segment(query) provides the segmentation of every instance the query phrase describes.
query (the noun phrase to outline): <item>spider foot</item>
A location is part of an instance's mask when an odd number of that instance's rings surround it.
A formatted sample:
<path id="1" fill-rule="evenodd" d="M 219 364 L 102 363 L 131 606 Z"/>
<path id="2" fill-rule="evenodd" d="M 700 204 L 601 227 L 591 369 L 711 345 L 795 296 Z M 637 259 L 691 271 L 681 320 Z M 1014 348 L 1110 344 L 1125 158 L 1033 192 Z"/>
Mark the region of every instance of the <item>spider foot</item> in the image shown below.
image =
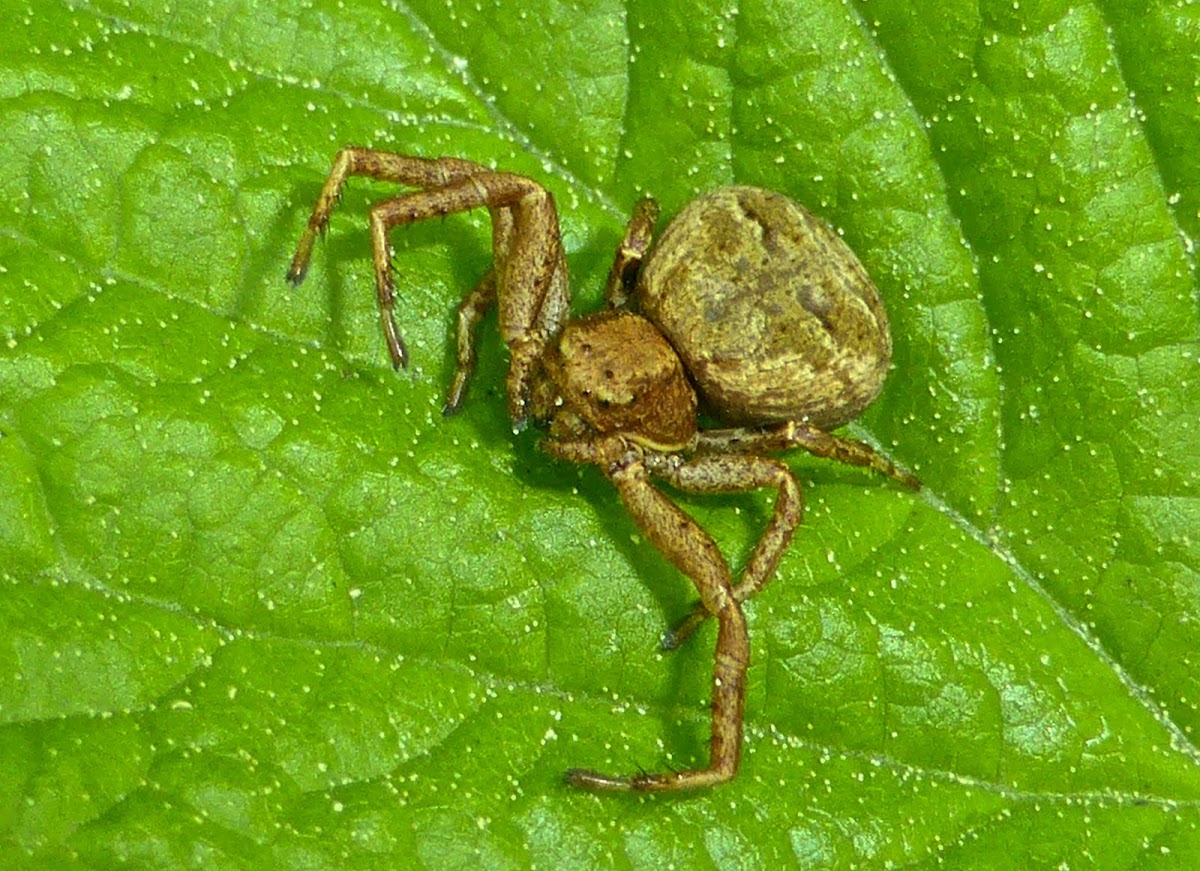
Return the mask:
<path id="1" fill-rule="evenodd" d="M 286 279 L 292 286 L 297 286 L 303 282 L 306 276 L 313 245 L 312 233 L 306 232 L 300 241 L 287 272 Z"/>
<path id="2" fill-rule="evenodd" d="M 660 643 L 660 651 L 667 652 L 675 650 L 688 640 L 711 615 L 701 604 L 697 603 L 693 610 L 681 620 L 664 635 Z"/>
<path id="3" fill-rule="evenodd" d="M 398 371 L 402 368 L 407 368 L 408 354 L 394 319 L 389 306 L 381 309 L 381 323 L 393 368 Z"/>
<path id="4" fill-rule="evenodd" d="M 328 225 L 328 219 L 318 219 L 315 215 L 306 226 L 301 236 L 287 273 L 286 279 L 295 287 L 303 282 L 306 276 L 314 245 L 317 238 L 324 239 Z"/>
<path id="5" fill-rule="evenodd" d="M 600 791 L 641 792 L 667 792 L 706 788 L 728 781 L 735 775 L 734 767 L 723 766 L 704 769 L 663 773 L 644 773 L 634 776 L 613 776 L 587 769 L 578 768 L 570 769 L 564 774 L 564 782 L 571 787 Z"/>
<path id="6" fill-rule="evenodd" d="M 633 791 L 635 778 L 627 777 L 613 777 L 593 770 L 578 768 L 572 768 L 564 773 L 564 782 L 570 786 L 584 789 L 617 791 Z"/>
<path id="7" fill-rule="evenodd" d="M 465 399 L 470 370 L 460 367 L 456 372 L 450 387 L 447 393 L 445 402 L 442 409 L 442 413 L 445 418 L 457 415 L 461 410 Z"/>

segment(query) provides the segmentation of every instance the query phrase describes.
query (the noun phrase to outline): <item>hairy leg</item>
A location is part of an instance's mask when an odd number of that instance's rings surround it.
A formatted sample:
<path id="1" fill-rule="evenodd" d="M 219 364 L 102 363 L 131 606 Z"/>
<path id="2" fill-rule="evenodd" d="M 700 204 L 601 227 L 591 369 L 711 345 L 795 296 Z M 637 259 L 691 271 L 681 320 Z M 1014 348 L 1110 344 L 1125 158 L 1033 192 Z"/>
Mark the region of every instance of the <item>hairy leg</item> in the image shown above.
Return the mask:
<path id="1" fill-rule="evenodd" d="M 517 427 L 522 426 L 528 413 L 529 383 L 536 363 L 550 337 L 556 334 L 568 317 L 569 296 L 565 262 L 553 198 L 540 184 L 523 176 L 487 170 L 467 161 L 449 158 L 430 160 L 358 149 L 346 149 L 340 152 L 296 251 L 289 277 L 294 282 L 302 281 L 315 235 L 325 226 L 344 179 L 351 174 L 369 175 L 423 188 L 375 204 L 369 212 L 377 299 L 382 326 L 394 366 L 406 365 L 407 355 L 394 319 L 395 298 L 388 233 L 393 227 L 481 207 L 489 208 L 493 218 L 493 248 L 496 261 L 490 283 L 500 307 L 501 332 L 510 350 L 511 363 L 508 375 L 509 410 Z M 450 399 L 460 399 L 471 367 L 461 367 L 462 358 L 473 358 L 473 334 L 469 329 L 465 341 L 460 334 L 460 365 Z M 464 302 L 468 322 L 485 301 L 490 286 L 486 277 Z"/>
<path id="2" fill-rule="evenodd" d="M 629 294 L 635 284 L 642 261 L 651 241 L 660 210 L 657 201 L 647 195 L 636 206 L 626 229 L 624 237 L 617 250 L 606 285 L 605 298 L 610 308 L 623 308 L 627 305 Z"/>
<path id="3" fill-rule="evenodd" d="M 572 769 L 566 773 L 566 783 L 581 788 L 630 791 L 668 791 L 705 787 L 731 780 L 740 764 L 746 674 L 749 661 L 749 642 L 744 615 L 732 591 L 728 566 L 712 538 L 692 519 L 650 483 L 648 472 L 639 458 L 626 462 L 608 464 L 607 474 L 617 488 L 628 511 L 643 534 L 683 573 L 693 581 L 707 612 L 716 616 L 719 626 L 714 662 L 710 762 L 707 768 L 668 773 L 612 776 L 585 769 Z M 573 452 L 565 448 L 561 456 L 580 455 Z"/>
<path id="4" fill-rule="evenodd" d="M 457 158 L 423 158 L 358 147 L 347 147 L 339 151 L 315 204 L 306 228 L 302 234 L 287 274 L 287 280 L 297 285 L 304 279 L 316 237 L 325 231 L 333 210 L 340 198 L 342 189 L 349 176 L 362 176 L 424 189 L 439 187 L 481 172 L 489 172 L 486 168 L 473 162 Z"/>
<path id="5" fill-rule="evenodd" d="M 773 426 L 760 428 L 711 429 L 700 432 L 697 451 L 704 454 L 737 453 L 750 453 L 785 450 L 799 446 L 814 455 L 850 465 L 865 467 L 892 478 L 910 489 L 920 489 L 921 483 L 914 475 L 900 468 L 865 442 L 834 435 L 795 421 Z"/>
<path id="6" fill-rule="evenodd" d="M 461 408 L 469 381 L 474 370 L 476 361 L 476 327 L 481 319 L 496 301 L 495 270 L 489 270 L 474 289 L 465 297 L 459 307 L 456 352 L 456 370 L 443 409 L 443 415 L 455 415 Z"/>
<path id="7" fill-rule="evenodd" d="M 760 456 L 731 453 L 696 457 L 684 462 L 676 455 L 648 457 L 648 466 L 653 473 L 684 492 L 703 494 L 735 492 L 774 487 L 777 491 L 772 517 L 760 537 L 733 592 L 736 602 L 741 603 L 758 593 L 773 577 L 803 515 L 803 499 L 800 487 L 790 469 L 780 461 Z M 702 600 L 692 611 L 663 638 L 663 650 L 673 650 L 688 639 L 711 614 Z"/>
<path id="8" fill-rule="evenodd" d="M 474 355 L 474 326 L 493 297 L 499 302 L 501 334 L 510 350 L 511 362 L 507 380 L 509 407 L 516 429 L 523 426 L 527 415 L 531 376 L 549 338 L 557 334 L 570 315 L 568 278 L 553 198 L 539 183 L 519 175 L 492 171 L 471 161 L 454 158 L 429 159 L 359 148 L 343 148 L 338 154 L 299 242 L 287 278 L 296 285 L 304 279 L 316 236 L 324 230 L 346 180 L 353 175 L 367 176 L 420 189 L 379 203 L 371 209 L 371 229 L 376 286 L 381 324 L 394 367 L 407 365 L 407 354 L 393 315 L 395 300 L 387 235 L 393 226 L 480 207 L 489 208 L 493 227 L 493 269 L 466 298 L 460 309 L 458 364 L 446 409 L 457 410 L 465 393 Z"/>

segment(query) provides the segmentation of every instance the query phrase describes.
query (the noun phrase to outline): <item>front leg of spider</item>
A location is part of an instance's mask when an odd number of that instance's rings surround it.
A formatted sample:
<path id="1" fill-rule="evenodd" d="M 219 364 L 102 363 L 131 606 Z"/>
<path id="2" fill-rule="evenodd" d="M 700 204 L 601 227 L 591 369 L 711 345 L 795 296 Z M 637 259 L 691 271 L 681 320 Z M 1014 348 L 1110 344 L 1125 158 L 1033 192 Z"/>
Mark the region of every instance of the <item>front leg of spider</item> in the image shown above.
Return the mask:
<path id="1" fill-rule="evenodd" d="M 435 190 L 488 171 L 483 167 L 470 161 L 453 158 L 427 159 L 356 147 L 346 147 L 338 152 L 298 244 L 287 273 L 287 280 L 294 285 L 301 284 L 306 276 L 316 238 L 324 233 L 347 180 L 352 176 L 363 176 L 427 190 Z M 376 292 L 382 327 L 394 368 L 407 367 L 408 355 L 393 315 L 395 299 L 391 279 L 385 228 L 378 227 L 372 219 L 372 239 L 376 280 Z"/>
<path id="2" fill-rule="evenodd" d="M 510 367 L 506 383 L 510 416 L 518 430 L 527 421 L 534 372 L 548 342 L 559 333 L 569 314 L 569 286 L 556 209 L 552 196 L 543 186 L 524 176 L 490 170 L 473 162 L 455 158 L 422 158 L 352 147 L 339 152 L 299 242 L 287 276 L 294 285 L 304 280 L 316 237 L 325 229 L 347 178 L 362 175 L 419 189 L 375 204 L 369 214 L 376 292 L 382 327 L 394 367 L 407 366 L 408 355 L 394 319 L 395 294 L 388 235 L 395 226 L 486 207 L 493 218 L 493 269 L 465 299 L 461 311 L 456 374 L 445 407 L 451 414 L 461 406 L 475 357 L 473 327 L 494 300 L 499 309 L 501 334 L 510 351 Z"/>

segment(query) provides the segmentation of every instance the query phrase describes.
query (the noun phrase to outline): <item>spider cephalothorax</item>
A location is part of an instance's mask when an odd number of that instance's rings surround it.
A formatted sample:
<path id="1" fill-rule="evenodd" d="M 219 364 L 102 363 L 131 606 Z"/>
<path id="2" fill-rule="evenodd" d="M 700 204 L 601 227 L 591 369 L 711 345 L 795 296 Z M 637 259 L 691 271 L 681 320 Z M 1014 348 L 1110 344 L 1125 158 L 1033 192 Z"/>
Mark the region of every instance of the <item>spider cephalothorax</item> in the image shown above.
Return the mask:
<path id="1" fill-rule="evenodd" d="M 677 647 L 710 615 L 718 621 L 709 766 L 680 772 L 612 776 L 581 768 L 567 772 L 568 784 L 592 789 L 671 790 L 713 785 L 732 778 L 739 767 L 749 642 L 741 604 L 769 582 L 802 517 L 801 489 L 786 464 L 762 454 L 797 447 L 838 461 L 872 468 L 914 488 L 920 484 L 868 445 L 827 432 L 858 416 L 880 391 L 890 361 L 891 339 L 881 298 L 854 254 L 827 226 L 782 194 L 743 185 L 718 189 L 687 204 L 650 249 L 658 208 L 649 197 L 638 205 L 614 260 L 606 291 L 608 310 L 571 320 L 567 270 L 553 197 L 535 180 L 454 158 L 428 159 L 350 147 L 339 152 L 294 256 L 288 277 L 294 284 L 303 280 L 315 238 L 325 227 L 347 176 L 364 175 L 418 189 L 373 205 L 370 215 L 377 295 L 385 337 L 395 367 L 405 365 L 408 357 L 393 319 L 394 298 L 387 233 L 395 225 L 485 206 L 492 216 L 494 265 L 460 305 L 456 371 L 444 407 L 448 414 L 460 408 L 475 362 L 474 326 L 494 304 L 511 360 L 505 388 L 515 430 L 531 418 L 549 429 L 541 449 L 563 460 L 596 465 L 609 479 L 643 535 L 695 584 L 701 601 L 663 640 L 664 649 Z M 777 493 L 772 516 L 736 582 L 712 537 L 652 484 L 654 478 L 691 493 L 718 493 L 773 487 Z M 733 428 L 700 429 L 697 414 L 700 406 Z"/>
<path id="2" fill-rule="evenodd" d="M 606 311 L 568 322 L 555 342 L 550 345 L 542 361 L 543 379 L 537 380 L 533 415 L 550 424 L 550 435 L 555 438 L 577 438 L 592 433 L 598 435 L 621 434 L 636 443 L 657 450 L 682 450 L 696 438 L 697 398 L 678 355 L 654 325 L 643 317 L 624 311 Z"/>

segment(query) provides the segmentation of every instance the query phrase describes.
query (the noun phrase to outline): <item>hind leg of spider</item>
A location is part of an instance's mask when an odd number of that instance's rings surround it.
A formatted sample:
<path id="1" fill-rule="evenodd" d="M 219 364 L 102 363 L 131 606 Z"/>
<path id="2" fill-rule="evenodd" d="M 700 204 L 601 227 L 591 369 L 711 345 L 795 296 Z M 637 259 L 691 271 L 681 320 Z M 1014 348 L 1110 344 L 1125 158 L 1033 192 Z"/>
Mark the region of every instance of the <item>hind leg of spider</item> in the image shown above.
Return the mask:
<path id="1" fill-rule="evenodd" d="M 850 465 L 864 467 L 891 478 L 910 489 L 919 490 L 922 484 L 912 473 L 900 468 L 891 460 L 865 442 L 829 433 L 810 425 L 790 421 L 781 424 L 759 428 L 710 429 L 701 431 L 696 449 L 702 453 L 743 453 L 784 450 L 799 447 L 814 455 Z"/>
<path id="2" fill-rule="evenodd" d="M 710 429 L 701 432 L 697 445 L 702 457 L 722 457 L 749 456 L 749 452 L 783 450 L 800 447 L 815 455 L 851 465 L 865 467 L 892 478 L 910 489 L 919 489 L 921 485 L 918 479 L 864 442 L 830 434 L 816 428 L 794 422 L 764 428 Z M 734 592 L 738 601 L 742 603 L 757 593 L 772 578 L 778 558 L 765 574 L 762 569 L 766 562 L 757 558 L 770 551 L 772 535 L 770 526 L 756 548 Z M 697 603 L 691 612 L 668 632 L 662 642 L 662 650 L 673 650 L 685 642 L 709 616 L 702 603 Z M 776 502 L 776 514 L 771 524 L 776 525 L 783 492 L 782 488 Z M 802 508 L 798 486 L 795 493 L 798 508 Z M 771 482 L 765 481 L 759 486 L 769 486 Z"/>
<path id="3" fill-rule="evenodd" d="M 682 572 L 693 581 L 707 611 L 717 617 L 719 628 L 714 660 L 710 751 L 708 767 L 674 772 L 628 775 L 610 775 L 587 769 L 571 769 L 564 778 L 571 786 L 599 790 L 636 791 L 673 791 L 709 787 L 733 779 L 739 767 L 743 733 L 744 697 L 750 650 L 745 617 L 732 593 L 730 571 L 714 540 L 697 523 L 650 483 L 646 466 L 640 459 L 611 463 L 606 470 L 629 513 L 645 536 Z"/>
<path id="4" fill-rule="evenodd" d="M 738 492 L 773 487 L 777 492 L 771 518 L 755 546 L 738 582 L 733 589 L 734 598 L 740 604 L 759 592 L 774 576 L 779 563 L 802 519 L 803 499 L 799 485 L 790 469 L 781 461 L 756 455 L 734 454 L 700 455 L 684 463 L 659 468 L 657 459 L 652 457 L 649 465 L 652 472 L 683 492 L 703 494 Z M 702 601 L 665 636 L 661 643 L 662 650 L 674 650 L 694 633 L 710 615 Z"/>

